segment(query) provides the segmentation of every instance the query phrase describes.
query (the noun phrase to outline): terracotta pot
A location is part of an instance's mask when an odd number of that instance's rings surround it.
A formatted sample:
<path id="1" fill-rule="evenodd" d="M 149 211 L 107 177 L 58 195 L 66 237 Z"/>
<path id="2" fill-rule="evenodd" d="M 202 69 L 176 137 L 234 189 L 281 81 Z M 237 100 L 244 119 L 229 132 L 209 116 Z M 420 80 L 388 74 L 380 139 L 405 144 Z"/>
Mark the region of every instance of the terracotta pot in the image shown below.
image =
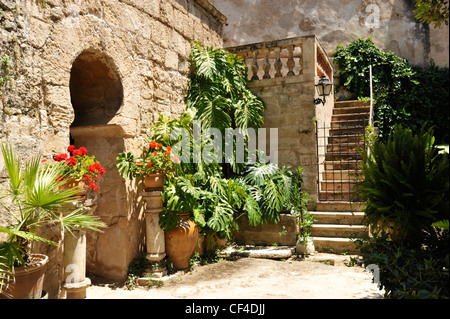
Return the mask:
<path id="1" fill-rule="evenodd" d="M 76 199 L 82 200 L 87 198 L 87 194 L 88 188 L 82 181 L 75 181 L 74 179 L 70 179 L 61 187 L 64 189 L 78 188 L 78 192 L 74 195 L 78 198 Z"/>
<path id="2" fill-rule="evenodd" d="M 159 189 L 163 188 L 164 182 L 164 178 L 165 178 L 164 174 L 158 174 L 150 174 L 144 177 L 144 184 L 147 189 Z"/>
<path id="3" fill-rule="evenodd" d="M 199 233 L 198 241 L 196 246 L 194 250 L 194 253 L 198 253 L 201 257 L 204 253 L 205 249 L 205 241 L 206 243 L 205 237 L 204 235 Z"/>
<path id="4" fill-rule="evenodd" d="M 189 219 L 189 214 L 183 214 L 179 223 L 178 226 L 169 232 L 165 233 L 165 243 L 166 253 L 169 259 L 177 269 L 184 269 L 189 268 L 189 260 L 193 254 L 198 244 L 199 232 L 197 225 L 193 221 Z"/>
<path id="5" fill-rule="evenodd" d="M 26 267 L 15 267 L 14 270 L 15 275 L 14 277 L 15 281 L 10 280 L 9 286 L 4 293 L 0 294 L 0 299 L 42 299 L 42 294 L 43 284 L 46 266 L 48 262 L 48 257 L 45 255 L 37 254 L 33 254 L 30 256 L 31 264 Z"/>
<path id="6" fill-rule="evenodd" d="M 222 248 L 226 246 L 226 239 L 220 239 L 215 232 L 214 234 L 207 237 L 206 240 L 206 250 L 208 251 L 212 251 L 216 249 L 217 248 Z"/>

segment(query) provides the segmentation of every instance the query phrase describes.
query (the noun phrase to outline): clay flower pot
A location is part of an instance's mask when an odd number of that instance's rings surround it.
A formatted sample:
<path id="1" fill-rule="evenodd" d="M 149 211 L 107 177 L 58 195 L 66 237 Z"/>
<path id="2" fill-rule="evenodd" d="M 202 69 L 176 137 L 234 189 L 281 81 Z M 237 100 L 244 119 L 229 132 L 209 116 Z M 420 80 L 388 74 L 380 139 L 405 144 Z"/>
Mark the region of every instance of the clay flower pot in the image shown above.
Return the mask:
<path id="1" fill-rule="evenodd" d="M 157 173 L 155 174 L 150 174 L 144 177 L 144 184 L 146 189 L 159 189 L 163 188 L 164 182 L 164 178 L 165 178 L 164 174 Z"/>
<path id="2" fill-rule="evenodd" d="M 75 181 L 74 179 L 70 179 L 61 187 L 64 189 L 78 188 L 78 192 L 74 195 L 78 198 L 76 199 L 82 200 L 87 198 L 87 194 L 88 188 L 82 181 Z"/>
<path id="3" fill-rule="evenodd" d="M 169 259 L 177 269 L 184 269 L 189 268 L 189 260 L 193 254 L 198 244 L 199 232 L 197 225 L 193 221 L 189 219 L 189 214 L 182 214 L 179 224 L 172 230 L 166 233 L 165 234 L 165 241 L 166 253 Z"/>
<path id="4" fill-rule="evenodd" d="M 27 267 L 14 267 L 14 275 L 15 281 L 10 281 L 8 288 L 4 292 L 0 294 L 0 299 L 41 299 L 46 266 L 49 260 L 46 255 L 38 254 L 33 254 L 30 256 L 31 262 Z"/>

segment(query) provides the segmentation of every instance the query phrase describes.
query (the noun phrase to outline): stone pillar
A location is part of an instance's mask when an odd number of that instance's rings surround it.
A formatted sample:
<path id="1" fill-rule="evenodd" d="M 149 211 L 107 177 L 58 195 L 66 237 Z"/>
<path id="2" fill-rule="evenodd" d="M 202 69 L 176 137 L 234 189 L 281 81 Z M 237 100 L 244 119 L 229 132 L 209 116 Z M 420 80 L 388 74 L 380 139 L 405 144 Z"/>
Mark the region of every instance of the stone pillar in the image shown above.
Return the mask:
<path id="1" fill-rule="evenodd" d="M 65 234 L 64 243 L 64 254 L 63 258 L 64 272 L 64 279 L 63 288 L 67 294 L 67 299 L 82 299 L 86 298 L 86 289 L 90 286 L 91 282 L 89 278 L 86 278 L 86 232 L 81 230 L 75 230 L 72 235 L 69 233 Z"/>
<path id="2" fill-rule="evenodd" d="M 141 194 L 147 203 L 147 206 L 145 211 L 146 231 L 147 260 L 155 263 L 157 267 L 147 272 L 157 275 L 158 273 L 161 275 L 166 273 L 166 268 L 159 263 L 166 257 L 165 248 L 165 240 L 164 233 L 159 224 L 159 214 L 163 209 L 163 203 L 161 193 L 160 191 L 146 191 Z"/>

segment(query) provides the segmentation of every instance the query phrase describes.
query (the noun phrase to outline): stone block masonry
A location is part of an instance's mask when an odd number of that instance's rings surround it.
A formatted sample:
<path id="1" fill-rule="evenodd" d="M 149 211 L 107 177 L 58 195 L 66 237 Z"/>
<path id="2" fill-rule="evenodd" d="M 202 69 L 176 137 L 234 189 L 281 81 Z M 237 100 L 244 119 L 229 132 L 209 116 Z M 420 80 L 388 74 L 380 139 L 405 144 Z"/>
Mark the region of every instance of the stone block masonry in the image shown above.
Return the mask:
<path id="1" fill-rule="evenodd" d="M 107 170 L 100 184 L 100 193 L 88 195 L 94 202 L 90 210 L 110 226 L 101 235 L 88 232 L 87 247 L 87 272 L 113 279 L 125 279 L 129 262 L 145 247 L 144 205 L 140 196 L 141 186 L 135 182 L 126 182 L 119 175 L 115 166 L 115 158 L 118 152 L 129 151 L 137 153 L 141 147 L 148 128 L 155 121 L 159 112 L 177 117 L 185 108 L 185 94 L 188 78 L 191 41 L 198 41 L 204 45 L 222 46 L 222 28 L 227 19 L 207 0 L 112 0 L 74 1 L 50 0 L 46 1 L 0 0 L 0 56 L 1 60 L 0 103 L 0 142 L 11 144 L 23 158 L 39 154 L 49 160 L 53 154 L 64 152 L 69 144 L 86 147 Z M 51 262 L 45 288 L 51 299 L 57 296 L 60 283 L 57 273 L 61 264 L 57 251 L 48 248 Z M 0 184 L 5 182 L 5 168 L 0 165 Z M 9 222 L 1 213 L 0 222 L 3 226 Z"/>

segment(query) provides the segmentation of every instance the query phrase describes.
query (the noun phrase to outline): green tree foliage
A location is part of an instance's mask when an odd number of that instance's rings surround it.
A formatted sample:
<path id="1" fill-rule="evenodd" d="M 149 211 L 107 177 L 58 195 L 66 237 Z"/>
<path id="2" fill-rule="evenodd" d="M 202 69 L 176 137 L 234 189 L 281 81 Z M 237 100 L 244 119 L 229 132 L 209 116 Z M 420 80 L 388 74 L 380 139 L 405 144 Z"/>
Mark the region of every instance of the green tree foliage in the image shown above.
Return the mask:
<path id="1" fill-rule="evenodd" d="M 449 22 L 448 23 L 449 17 L 449 0 L 417 0 L 416 5 L 416 10 L 413 12 L 416 13 L 416 17 L 419 21 L 423 23 L 427 23 L 435 26 L 436 27 L 440 27 L 443 23 L 448 26 Z"/>

